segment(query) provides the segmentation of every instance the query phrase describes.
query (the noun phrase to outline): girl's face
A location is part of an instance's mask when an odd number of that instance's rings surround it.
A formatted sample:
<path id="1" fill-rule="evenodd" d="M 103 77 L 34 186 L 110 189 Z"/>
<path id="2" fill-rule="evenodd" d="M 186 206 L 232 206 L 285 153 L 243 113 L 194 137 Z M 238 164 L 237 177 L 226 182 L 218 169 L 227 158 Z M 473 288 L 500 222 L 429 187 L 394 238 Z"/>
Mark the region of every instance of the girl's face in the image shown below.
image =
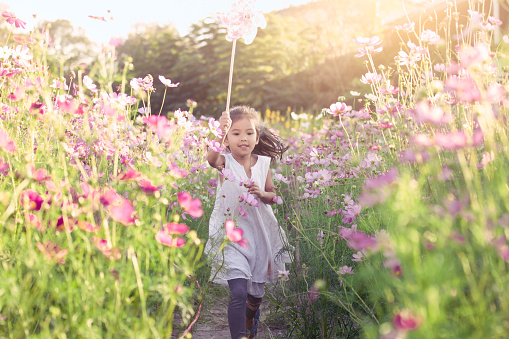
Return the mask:
<path id="1" fill-rule="evenodd" d="M 254 121 L 247 118 L 243 118 L 234 122 L 233 122 L 231 127 L 227 134 L 225 141 L 225 145 L 229 147 L 233 155 L 244 156 L 250 155 L 254 148 L 257 143 L 258 145 L 259 138 L 256 132 Z"/>

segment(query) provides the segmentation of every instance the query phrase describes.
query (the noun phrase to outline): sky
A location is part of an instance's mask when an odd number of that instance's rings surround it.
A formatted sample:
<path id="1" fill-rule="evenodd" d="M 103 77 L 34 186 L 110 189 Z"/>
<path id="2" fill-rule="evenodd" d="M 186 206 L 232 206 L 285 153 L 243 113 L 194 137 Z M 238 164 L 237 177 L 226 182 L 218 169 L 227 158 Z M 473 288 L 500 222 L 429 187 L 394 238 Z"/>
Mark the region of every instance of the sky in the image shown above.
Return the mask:
<path id="1" fill-rule="evenodd" d="M 132 25 L 139 23 L 151 23 L 155 22 L 161 25 L 173 23 L 181 35 L 187 34 L 189 27 L 193 24 L 208 16 L 214 15 L 219 12 L 227 12 L 231 7 L 231 0 L 142 0 L 138 1 L 130 0 L 88 0 L 84 1 L 68 0 L 0 0 L 0 7 L 14 13 L 17 17 L 27 23 L 26 28 L 28 31 L 40 20 L 68 19 L 75 26 L 84 28 L 88 37 L 93 41 L 100 43 L 107 43 L 111 37 L 127 37 Z M 314 0 L 256 0 L 256 9 L 264 13 L 306 3 Z M 91 19 L 89 15 L 104 17 L 108 22 Z"/>

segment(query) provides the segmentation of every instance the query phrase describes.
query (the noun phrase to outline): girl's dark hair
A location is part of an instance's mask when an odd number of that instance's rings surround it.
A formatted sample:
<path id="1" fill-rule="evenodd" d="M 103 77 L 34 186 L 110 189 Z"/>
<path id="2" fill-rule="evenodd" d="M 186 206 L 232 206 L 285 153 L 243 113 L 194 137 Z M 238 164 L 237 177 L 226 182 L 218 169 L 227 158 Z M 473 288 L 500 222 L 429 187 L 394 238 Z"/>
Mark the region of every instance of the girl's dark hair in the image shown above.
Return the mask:
<path id="1" fill-rule="evenodd" d="M 270 157 L 273 162 L 277 159 L 281 160 L 284 152 L 290 147 L 284 144 L 279 136 L 275 134 L 261 121 L 258 113 L 255 109 L 248 106 L 236 106 L 230 110 L 230 117 L 232 121 L 232 124 L 237 121 L 242 119 L 247 118 L 253 121 L 255 126 L 256 132 L 259 137 L 259 141 L 252 153 L 255 154 Z"/>

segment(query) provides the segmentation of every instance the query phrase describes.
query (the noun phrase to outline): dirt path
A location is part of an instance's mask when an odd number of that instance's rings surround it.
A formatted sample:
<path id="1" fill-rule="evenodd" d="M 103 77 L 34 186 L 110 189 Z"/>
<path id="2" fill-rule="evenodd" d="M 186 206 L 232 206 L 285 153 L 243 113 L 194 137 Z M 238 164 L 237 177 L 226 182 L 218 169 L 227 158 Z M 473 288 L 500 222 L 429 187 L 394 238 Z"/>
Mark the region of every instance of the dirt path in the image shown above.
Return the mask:
<path id="1" fill-rule="evenodd" d="M 192 335 L 192 339 L 229 339 L 230 335 L 227 317 L 227 310 L 229 294 L 228 288 L 220 286 L 213 286 L 210 291 L 211 292 L 204 301 L 200 316 L 194 327 Z M 286 328 L 280 324 L 275 324 L 270 321 L 269 304 L 267 301 L 262 301 L 261 310 L 260 322 L 258 326 L 258 330 L 257 339 L 270 339 L 283 338 Z"/>

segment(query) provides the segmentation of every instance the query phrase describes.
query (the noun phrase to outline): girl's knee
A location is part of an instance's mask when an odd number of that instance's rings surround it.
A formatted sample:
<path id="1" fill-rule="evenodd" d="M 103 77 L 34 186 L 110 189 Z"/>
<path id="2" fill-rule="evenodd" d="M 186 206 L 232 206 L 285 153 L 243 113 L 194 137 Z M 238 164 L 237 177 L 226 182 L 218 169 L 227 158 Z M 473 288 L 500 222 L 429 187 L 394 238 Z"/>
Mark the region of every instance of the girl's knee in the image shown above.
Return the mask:
<path id="1" fill-rule="evenodd" d="M 233 279 L 228 281 L 228 283 L 230 290 L 230 295 L 232 300 L 237 300 L 245 302 L 246 301 L 248 297 L 247 288 L 247 280 L 245 279 Z"/>

